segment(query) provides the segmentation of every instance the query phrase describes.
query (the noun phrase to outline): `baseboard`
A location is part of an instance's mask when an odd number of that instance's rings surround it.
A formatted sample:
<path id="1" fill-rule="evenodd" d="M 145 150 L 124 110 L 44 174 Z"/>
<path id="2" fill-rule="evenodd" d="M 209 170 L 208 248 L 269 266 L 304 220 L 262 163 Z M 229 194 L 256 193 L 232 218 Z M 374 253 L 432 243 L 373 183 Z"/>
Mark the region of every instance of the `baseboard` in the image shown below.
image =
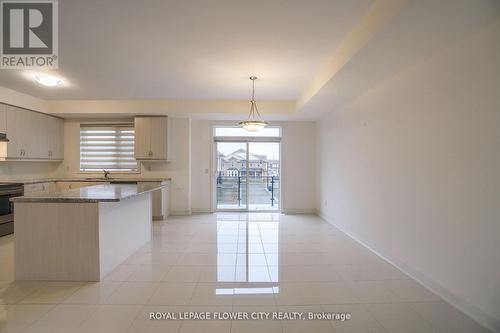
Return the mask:
<path id="1" fill-rule="evenodd" d="M 282 213 L 285 214 L 310 214 L 314 215 L 316 214 L 316 210 L 314 209 L 282 209 Z"/>
<path id="2" fill-rule="evenodd" d="M 191 210 L 179 211 L 172 211 L 172 209 L 169 213 L 169 216 L 188 216 L 192 214 Z"/>
<path id="3" fill-rule="evenodd" d="M 190 211 L 194 214 L 196 213 L 197 214 L 201 214 L 212 213 L 213 211 L 209 208 L 194 208 Z"/>
<path id="4" fill-rule="evenodd" d="M 341 227 L 337 225 L 329 218 L 320 211 L 317 211 L 317 215 L 323 219 L 323 220 L 332 225 L 369 250 L 384 260 L 393 265 L 427 289 L 431 291 L 440 297 L 449 304 L 467 315 L 481 325 L 484 326 L 494 332 L 500 333 L 500 321 L 486 313 L 462 298 L 452 293 L 444 287 L 434 282 L 424 274 L 397 260 L 391 259 L 374 249 L 356 236 L 345 230 Z"/>

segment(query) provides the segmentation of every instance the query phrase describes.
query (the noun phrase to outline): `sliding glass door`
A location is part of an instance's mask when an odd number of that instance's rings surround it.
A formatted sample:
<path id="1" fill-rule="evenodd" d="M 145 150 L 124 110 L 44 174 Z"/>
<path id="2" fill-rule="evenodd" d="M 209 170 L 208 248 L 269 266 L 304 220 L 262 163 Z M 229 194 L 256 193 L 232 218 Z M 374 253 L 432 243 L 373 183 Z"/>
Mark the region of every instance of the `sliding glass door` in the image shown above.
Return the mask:
<path id="1" fill-rule="evenodd" d="M 216 175 L 216 208 L 220 211 L 232 210 L 251 211 L 272 211 L 279 210 L 280 204 L 280 142 L 267 142 L 248 138 L 240 141 L 215 141 Z"/>
<path id="2" fill-rule="evenodd" d="M 247 210 L 247 180 L 246 176 L 247 162 L 247 142 L 216 142 L 216 151 L 217 171 L 216 186 L 217 210 Z"/>
<path id="3" fill-rule="evenodd" d="M 279 209 L 279 203 L 280 163 L 279 159 L 280 153 L 280 142 L 248 142 L 248 175 L 247 179 L 248 187 L 248 202 L 249 210 L 255 211 L 264 210 L 266 211 Z"/>

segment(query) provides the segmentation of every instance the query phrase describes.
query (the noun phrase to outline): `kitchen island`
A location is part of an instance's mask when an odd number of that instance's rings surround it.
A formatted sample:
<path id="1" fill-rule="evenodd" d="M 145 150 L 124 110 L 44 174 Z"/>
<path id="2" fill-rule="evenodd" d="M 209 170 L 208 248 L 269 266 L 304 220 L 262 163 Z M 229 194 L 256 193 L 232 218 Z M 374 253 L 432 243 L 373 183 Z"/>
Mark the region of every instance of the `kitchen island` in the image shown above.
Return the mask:
<path id="1" fill-rule="evenodd" d="M 152 205 L 151 207 L 152 192 L 161 189 L 164 185 L 143 183 L 141 184 L 104 184 L 68 190 L 38 192 L 10 199 L 14 202 L 15 264 L 15 279 L 20 280 L 91 281 L 99 281 L 107 274 L 145 244 L 151 240 Z"/>

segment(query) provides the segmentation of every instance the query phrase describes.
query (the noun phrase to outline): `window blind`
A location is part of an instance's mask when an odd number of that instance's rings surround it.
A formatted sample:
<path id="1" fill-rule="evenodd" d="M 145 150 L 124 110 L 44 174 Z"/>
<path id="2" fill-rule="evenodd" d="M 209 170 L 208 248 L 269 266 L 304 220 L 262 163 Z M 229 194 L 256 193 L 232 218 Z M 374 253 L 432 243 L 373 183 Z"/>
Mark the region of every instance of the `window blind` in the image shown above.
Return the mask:
<path id="1" fill-rule="evenodd" d="M 134 128 L 133 124 L 92 125 L 86 125 L 82 124 L 80 128 L 80 171 L 101 171 L 105 170 L 114 171 L 138 171 L 138 164 L 134 156 Z"/>

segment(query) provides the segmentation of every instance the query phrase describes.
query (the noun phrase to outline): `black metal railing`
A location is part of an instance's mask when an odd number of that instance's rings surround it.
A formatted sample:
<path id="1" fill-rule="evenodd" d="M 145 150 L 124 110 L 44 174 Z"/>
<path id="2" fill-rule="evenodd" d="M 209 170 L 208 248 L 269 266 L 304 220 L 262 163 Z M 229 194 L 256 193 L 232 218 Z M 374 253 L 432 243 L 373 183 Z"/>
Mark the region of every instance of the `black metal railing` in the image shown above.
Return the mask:
<path id="1" fill-rule="evenodd" d="M 278 205 L 280 192 L 280 182 L 278 176 L 257 176 L 249 175 L 248 177 L 240 175 L 236 176 L 219 175 L 217 178 L 217 203 L 223 205 L 234 205 L 241 206 L 246 204 L 246 196 L 249 195 L 249 204 L 254 204 L 263 205 L 270 204 L 271 208 Z M 249 193 L 247 195 L 247 184 Z"/>

